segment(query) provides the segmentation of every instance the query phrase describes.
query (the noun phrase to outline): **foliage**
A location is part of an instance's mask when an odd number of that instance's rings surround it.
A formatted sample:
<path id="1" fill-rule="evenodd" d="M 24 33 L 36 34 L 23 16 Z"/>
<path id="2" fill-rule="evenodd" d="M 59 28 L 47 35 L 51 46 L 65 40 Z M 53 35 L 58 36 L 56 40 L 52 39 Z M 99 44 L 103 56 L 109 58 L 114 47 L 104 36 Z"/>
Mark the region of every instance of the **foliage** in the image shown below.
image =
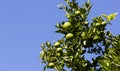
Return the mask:
<path id="1" fill-rule="evenodd" d="M 65 0 L 66 4 L 67 5 L 60 5 L 60 9 L 63 9 L 66 13 L 65 15 L 68 20 L 67 21 L 63 21 L 55 26 L 59 29 L 55 31 L 58 33 L 60 33 L 64 35 L 63 38 L 62 38 L 57 41 L 53 43 L 46 41 L 46 43 L 42 44 L 41 43 L 42 50 L 40 54 L 40 58 L 42 59 L 42 63 L 46 64 L 45 65 L 44 70 L 47 68 L 56 69 L 54 70 L 61 71 L 65 71 L 69 68 L 72 71 L 119 71 L 120 69 L 120 51 L 119 53 L 120 47 L 120 35 L 116 36 L 112 35 L 110 31 L 108 31 L 106 27 L 110 22 L 112 20 L 116 18 L 114 17 L 118 14 L 117 13 L 109 14 L 111 15 L 102 14 L 101 16 L 95 17 L 93 18 L 91 22 L 89 21 L 88 20 L 88 16 L 92 5 L 89 0 L 82 5 L 84 6 L 80 7 L 78 6 L 78 2 L 75 1 L 77 0 L 68 1 L 70 0 Z M 86 53 L 98 55 L 96 56 L 98 57 L 92 58 L 92 61 L 86 60 L 85 57 Z"/>
<path id="2" fill-rule="evenodd" d="M 105 53 L 103 57 L 98 60 L 100 62 L 101 68 L 100 70 L 103 71 L 119 71 L 120 69 L 120 51 L 119 53 L 120 49 L 120 35 L 113 37 L 111 45 L 109 49 L 106 49 L 109 51 Z"/>

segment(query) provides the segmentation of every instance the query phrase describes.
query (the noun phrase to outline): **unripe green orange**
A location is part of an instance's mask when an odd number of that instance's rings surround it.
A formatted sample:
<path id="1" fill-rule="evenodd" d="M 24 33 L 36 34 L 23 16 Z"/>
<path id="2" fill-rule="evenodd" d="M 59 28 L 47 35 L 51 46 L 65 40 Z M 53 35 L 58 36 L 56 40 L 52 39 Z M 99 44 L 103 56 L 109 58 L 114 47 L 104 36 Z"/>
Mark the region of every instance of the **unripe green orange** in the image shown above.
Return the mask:
<path id="1" fill-rule="evenodd" d="M 96 23 L 95 26 L 97 27 L 101 25 L 100 23 Z"/>
<path id="2" fill-rule="evenodd" d="M 66 35 L 66 39 L 69 39 L 74 37 L 75 36 L 71 33 L 69 33 Z"/>
<path id="3" fill-rule="evenodd" d="M 62 28 L 66 28 L 65 29 L 70 27 L 71 25 L 71 23 L 69 22 L 65 22 L 62 26 L 64 27 Z"/>
<path id="4" fill-rule="evenodd" d="M 57 52 L 62 51 L 62 48 L 60 47 L 56 49 Z"/>
<path id="5" fill-rule="evenodd" d="M 55 42 L 54 45 L 56 47 L 60 46 L 60 42 Z"/>
<path id="6" fill-rule="evenodd" d="M 75 13 L 76 15 L 80 14 L 80 11 L 76 11 Z"/>
<path id="7" fill-rule="evenodd" d="M 57 53 L 58 58 L 61 54 L 59 53 Z"/>
<path id="8" fill-rule="evenodd" d="M 48 67 L 53 68 L 54 67 L 54 63 L 50 63 L 49 62 Z"/>
<path id="9" fill-rule="evenodd" d="M 102 25 L 105 25 L 108 24 L 104 21 L 103 23 L 102 21 Z"/>

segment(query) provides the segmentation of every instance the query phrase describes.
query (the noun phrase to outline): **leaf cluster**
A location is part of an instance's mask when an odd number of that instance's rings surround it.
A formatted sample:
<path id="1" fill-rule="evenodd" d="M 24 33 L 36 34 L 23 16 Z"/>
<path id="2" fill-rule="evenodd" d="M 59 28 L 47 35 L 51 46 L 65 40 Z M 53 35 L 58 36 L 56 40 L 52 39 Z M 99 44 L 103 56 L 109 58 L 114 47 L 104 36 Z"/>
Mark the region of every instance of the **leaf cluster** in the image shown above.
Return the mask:
<path id="1" fill-rule="evenodd" d="M 93 18 L 91 22 L 89 21 L 88 20 L 88 16 L 92 5 L 89 0 L 82 5 L 84 6 L 79 7 L 78 2 L 75 1 L 77 0 L 68 1 L 70 0 L 65 0 L 65 1 L 67 5 L 60 5 L 60 9 L 63 9 L 66 13 L 65 15 L 67 19 L 67 21 L 63 21 L 60 23 L 56 25 L 57 30 L 55 31 L 58 33 L 60 33 L 64 35 L 64 37 L 53 43 L 46 41 L 47 42 L 41 45 L 42 49 L 41 53 L 40 54 L 40 58 L 43 60 L 42 63 L 46 64 L 44 68 L 44 70 L 47 68 L 51 68 L 56 70 L 59 71 L 66 71 L 66 68 L 70 68 L 71 71 L 109 71 L 113 69 L 112 66 L 114 66 L 114 70 L 117 68 L 118 71 L 120 69 L 120 65 L 119 61 L 120 53 L 117 51 L 120 50 L 120 36 L 115 36 L 111 34 L 111 32 L 106 29 L 106 26 L 111 23 L 109 22 L 114 19 L 117 13 L 115 13 L 108 15 L 102 14 L 101 16 L 95 17 Z M 93 60 L 91 61 L 85 59 L 85 55 L 86 53 L 93 54 L 97 55 L 97 57 L 91 59 Z"/>

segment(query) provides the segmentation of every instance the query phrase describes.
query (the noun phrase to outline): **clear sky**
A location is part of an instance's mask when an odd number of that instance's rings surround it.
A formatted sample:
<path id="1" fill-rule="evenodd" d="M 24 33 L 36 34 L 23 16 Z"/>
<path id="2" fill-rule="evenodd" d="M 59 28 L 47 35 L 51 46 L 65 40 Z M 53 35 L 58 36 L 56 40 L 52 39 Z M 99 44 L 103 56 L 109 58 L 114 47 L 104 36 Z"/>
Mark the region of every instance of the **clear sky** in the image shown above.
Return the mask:
<path id="1" fill-rule="evenodd" d="M 40 65 L 39 55 L 40 51 L 40 44 L 44 42 L 45 41 L 51 41 L 56 40 L 61 38 L 61 36 L 60 34 L 56 34 L 53 32 L 57 29 L 53 26 L 59 22 L 60 22 L 67 19 L 64 16 L 64 11 L 58 9 L 57 6 L 59 3 L 65 1 L 63 0 L 21 0 L 0 0 L 0 71 L 42 71 L 43 69 L 43 65 Z M 112 20 L 113 25 L 107 27 L 113 32 L 111 33 L 116 34 L 120 33 L 120 0 L 92 0 L 90 1 L 94 4 L 93 6 L 90 14 L 89 17 L 92 18 L 92 17 L 101 15 L 103 13 L 108 14 L 116 12 L 118 12 L 117 18 L 113 21 Z M 77 0 L 81 2 L 83 0 Z M 89 56 L 86 57 L 89 58 Z"/>

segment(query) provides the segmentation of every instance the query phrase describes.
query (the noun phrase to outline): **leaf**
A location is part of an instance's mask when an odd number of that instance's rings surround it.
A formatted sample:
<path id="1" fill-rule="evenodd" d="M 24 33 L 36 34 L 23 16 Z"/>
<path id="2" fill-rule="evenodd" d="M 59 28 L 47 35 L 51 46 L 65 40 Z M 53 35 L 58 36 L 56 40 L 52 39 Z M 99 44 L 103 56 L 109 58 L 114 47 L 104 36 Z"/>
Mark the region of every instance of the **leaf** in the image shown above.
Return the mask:
<path id="1" fill-rule="evenodd" d="M 58 33 L 67 34 L 67 31 L 63 30 L 58 30 L 54 32 Z"/>
<path id="2" fill-rule="evenodd" d="M 82 50 L 81 56 L 82 55 L 87 52 L 86 51 L 86 50 Z"/>
<path id="3" fill-rule="evenodd" d="M 83 43 L 86 47 L 87 43 L 86 45 L 87 41 L 83 41 Z"/>
<path id="4" fill-rule="evenodd" d="M 64 7 L 64 5 L 62 4 L 60 4 L 56 6 L 60 9 L 63 9 Z"/>
<path id="5" fill-rule="evenodd" d="M 106 67 L 106 63 L 102 60 L 97 61 L 104 67 L 105 65 Z"/>
<path id="6" fill-rule="evenodd" d="M 114 19 L 115 19 L 115 18 L 118 13 L 116 12 L 114 13 L 109 15 L 103 14 L 101 15 L 108 20 L 108 22 Z"/>
<path id="7" fill-rule="evenodd" d="M 111 20 L 115 19 L 115 18 L 118 13 L 117 12 L 109 15 L 110 19 Z"/>
<path id="8" fill-rule="evenodd" d="M 102 14 L 103 17 L 107 19 L 109 17 L 105 14 Z"/>
<path id="9" fill-rule="evenodd" d="M 43 71 L 46 71 L 47 67 L 48 66 L 45 66 Z"/>
<path id="10" fill-rule="evenodd" d="M 47 47 L 50 47 L 51 45 L 51 43 L 47 41 L 46 42 Z"/>
<path id="11" fill-rule="evenodd" d="M 86 10 L 89 9 L 90 5 L 91 7 L 90 0 L 89 0 L 85 3 L 84 7 Z"/>

